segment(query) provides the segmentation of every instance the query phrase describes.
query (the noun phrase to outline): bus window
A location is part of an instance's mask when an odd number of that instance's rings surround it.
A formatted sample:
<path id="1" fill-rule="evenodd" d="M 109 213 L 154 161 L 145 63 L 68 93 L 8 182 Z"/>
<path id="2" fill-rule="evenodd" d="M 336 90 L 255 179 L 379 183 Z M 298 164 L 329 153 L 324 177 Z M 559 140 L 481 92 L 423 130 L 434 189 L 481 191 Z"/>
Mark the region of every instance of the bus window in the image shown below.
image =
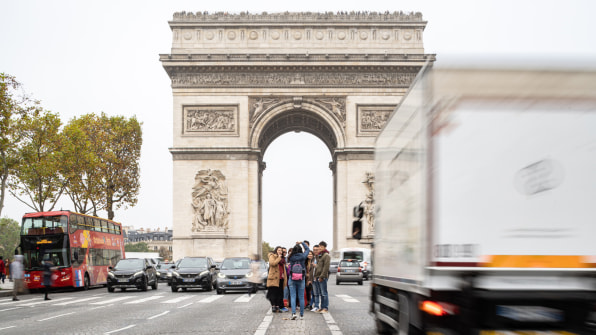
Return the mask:
<path id="1" fill-rule="evenodd" d="M 101 227 L 101 231 L 105 233 L 108 233 L 109 232 L 108 227 L 108 222 L 106 221 L 100 220 Z"/>
<path id="2" fill-rule="evenodd" d="M 116 232 L 114 232 L 118 235 L 121 235 L 121 227 L 119 225 L 115 225 L 115 228 Z"/>
<path id="3" fill-rule="evenodd" d="M 69 218 L 69 224 L 68 222 L 69 229 L 69 233 L 71 234 L 75 232 L 78 229 L 78 225 L 79 217 L 78 215 L 71 214 Z"/>
<path id="4" fill-rule="evenodd" d="M 93 221 L 93 224 L 94 230 L 100 232 L 101 230 L 101 223 L 99 219 L 95 219 L 94 217 Z"/>

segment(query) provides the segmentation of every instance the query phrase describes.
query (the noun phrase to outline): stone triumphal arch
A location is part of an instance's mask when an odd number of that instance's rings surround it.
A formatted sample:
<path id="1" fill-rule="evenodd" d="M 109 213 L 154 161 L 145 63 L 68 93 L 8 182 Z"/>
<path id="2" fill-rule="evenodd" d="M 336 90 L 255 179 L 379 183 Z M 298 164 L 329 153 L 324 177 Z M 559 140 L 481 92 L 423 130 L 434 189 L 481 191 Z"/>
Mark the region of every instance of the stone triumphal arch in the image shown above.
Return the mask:
<path id="1" fill-rule="evenodd" d="M 176 258 L 191 255 L 211 255 L 218 258 L 259 253 L 261 245 L 261 179 L 264 167 L 263 156 L 268 145 L 278 136 L 291 131 L 306 131 L 320 138 L 329 149 L 332 159 L 330 165 L 333 175 L 333 245 L 337 248 L 359 245 L 351 237 L 352 207 L 362 202 L 371 210 L 374 195 L 373 150 L 375 138 L 425 62 L 434 60 L 434 55 L 424 55 L 423 32 L 426 24 L 420 13 L 387 12 L 383 13 L 297 13 L 263 14 L 193 13 L 175 13 L 170 24 L 173 35 L 171 54 L 160 54 L 160 59 L 171 80 L 173 95 L 173 146 L 170 150 L 173 158 L 173 251 Z M 367 215 L 369 223 L 363 227 L 363 236 L 370 238 L 374 235 L 373 215 Z"/>

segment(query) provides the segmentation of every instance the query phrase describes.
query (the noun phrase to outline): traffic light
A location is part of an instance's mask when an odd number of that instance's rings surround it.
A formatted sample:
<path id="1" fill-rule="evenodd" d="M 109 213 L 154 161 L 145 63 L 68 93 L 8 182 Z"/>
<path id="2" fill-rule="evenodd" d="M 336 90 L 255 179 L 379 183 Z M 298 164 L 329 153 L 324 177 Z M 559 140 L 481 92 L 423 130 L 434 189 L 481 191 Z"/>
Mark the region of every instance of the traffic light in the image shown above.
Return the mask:
<path id="1" fill-rule="evenodd" d="M 354 217 L 357 219 L 353 221 L 352 230 L 352 237 L 355 239 L 360 240 L 362 237 L 362 219 L 364 211 L 364 208 L 360 205 L 354 207 Z"/>

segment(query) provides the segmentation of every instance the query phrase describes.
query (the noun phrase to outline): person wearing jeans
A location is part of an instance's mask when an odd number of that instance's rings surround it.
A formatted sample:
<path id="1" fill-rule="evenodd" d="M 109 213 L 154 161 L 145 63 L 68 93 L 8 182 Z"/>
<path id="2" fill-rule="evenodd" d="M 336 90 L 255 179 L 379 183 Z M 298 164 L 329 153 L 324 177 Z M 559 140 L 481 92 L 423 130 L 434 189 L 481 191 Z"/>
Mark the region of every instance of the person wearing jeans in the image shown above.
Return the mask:
<path id="1" fill-rule="evenodd" d="M 306 275 L 305 270 L 306 269 L 305 262 L 309 253 L 309 249 L 307 244 L 303 242 L 297 242 L 293 249 L 289 258 L 290 275 L 288 275 L 289 280 L 290 300 L 292 314 L 291 319 L 293 320 L 297 319 L 296 312 L 296 298 L 298 298 L 300 305 L 300 319 L 303 319 L 304 311 L 304 299 L 305 279 Z M 295 271 L 298 266 L 299 271 Z"/>
<path id="2" fill-rule="evenodd" d="M 327 313 L 329 305 L 329 300 L 327 288 L 327 284 L 329 275 L 330 259 L 329 253 L 326 249 L 327 245 L 323 240 L 319 244 L 319 254 L 317 258 L 317 265 L 315 269 L 315 275 L 314 273 L 315 280 L 318 284 L 319 291 L 321 298 L 321 304 L 320 308 L 319 313 Z"/>

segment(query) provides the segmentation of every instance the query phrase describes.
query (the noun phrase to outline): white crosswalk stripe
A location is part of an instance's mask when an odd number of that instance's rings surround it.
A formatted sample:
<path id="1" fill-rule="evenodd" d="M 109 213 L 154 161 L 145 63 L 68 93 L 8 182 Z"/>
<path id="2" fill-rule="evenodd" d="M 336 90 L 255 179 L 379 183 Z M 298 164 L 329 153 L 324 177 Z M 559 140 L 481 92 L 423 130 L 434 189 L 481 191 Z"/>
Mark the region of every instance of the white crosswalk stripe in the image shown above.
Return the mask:
<path id="1" fill-rule="evenodd" d="M 351 297 L 351 296 L 343 294 L 340 294 L 335 296 L 338 297 L 345 301 L 346 302 L 358 302 L 360 301 L 356 299 Z"/>
<path id="2" fill-rule="evenodd" d="M 223 296 L 213 296 L 206 298 L 199 301 L 201 303 L 210 303 L 221 298 L 223 298 Z"/>
<path id="3" fill-rule="evenodd" d="M 40 300 L 34 299 L 37 300 L 29 303 L 22 304 L 19 304 L 19 306 L 24 307 L 29 307 L 38 305 L 43 304 L 51 304 L 60 301 L 69 300 L 74 298 L 70 297 L 65 297 L 67 298 L 63 298 L 48 300 L 43 300 L 43 298 L 38 299 Z"/>
<path id="4" fill-rule="evenodd" d="M 193 297 L 195 295 L 186 295 L 188 296 L 183 296 L 173 299 L 172 299 L 165 301 L 164 301 L 160 303 L 165 303 L 169 304 L 178 303 L 185 300 Z"/>
<path id="5" fill-rule="evenodd" d="M 62 306 L 79 303 L 97 299 L 102 298 L 100 297 L 88 297 L 90 298 L 85 298 L 72 301 L 61 302 L 61 303 L 53 304 L 51 305 L 58 306 Z"/>
<path id="6" fill-rule="evenodd" d="M 93 305 L 101 305 L 113 303 L 115 302 L 133 298 L 137 297 L 135 296 L 126 296 L 124 297 L 119 297 L 102 301 L 98 302 L 96 302 L 90 303 Z"/>
<path id="7" fill-rule="evenodd" d="M 144 302 L 153 300 L 163 298 L 163 296 L 152 296 L 150 297 L 149 297 L 132 301 L 127 302 L 124 304 L 135 304 L 142 303 Z"/>
<path id="8" fill-rule="evenodd" d="M 256 295 L 249 296 L 247 295 L 249 294 L 246 294 L 234 300 L 234 302 L 248 302 Z"/>

